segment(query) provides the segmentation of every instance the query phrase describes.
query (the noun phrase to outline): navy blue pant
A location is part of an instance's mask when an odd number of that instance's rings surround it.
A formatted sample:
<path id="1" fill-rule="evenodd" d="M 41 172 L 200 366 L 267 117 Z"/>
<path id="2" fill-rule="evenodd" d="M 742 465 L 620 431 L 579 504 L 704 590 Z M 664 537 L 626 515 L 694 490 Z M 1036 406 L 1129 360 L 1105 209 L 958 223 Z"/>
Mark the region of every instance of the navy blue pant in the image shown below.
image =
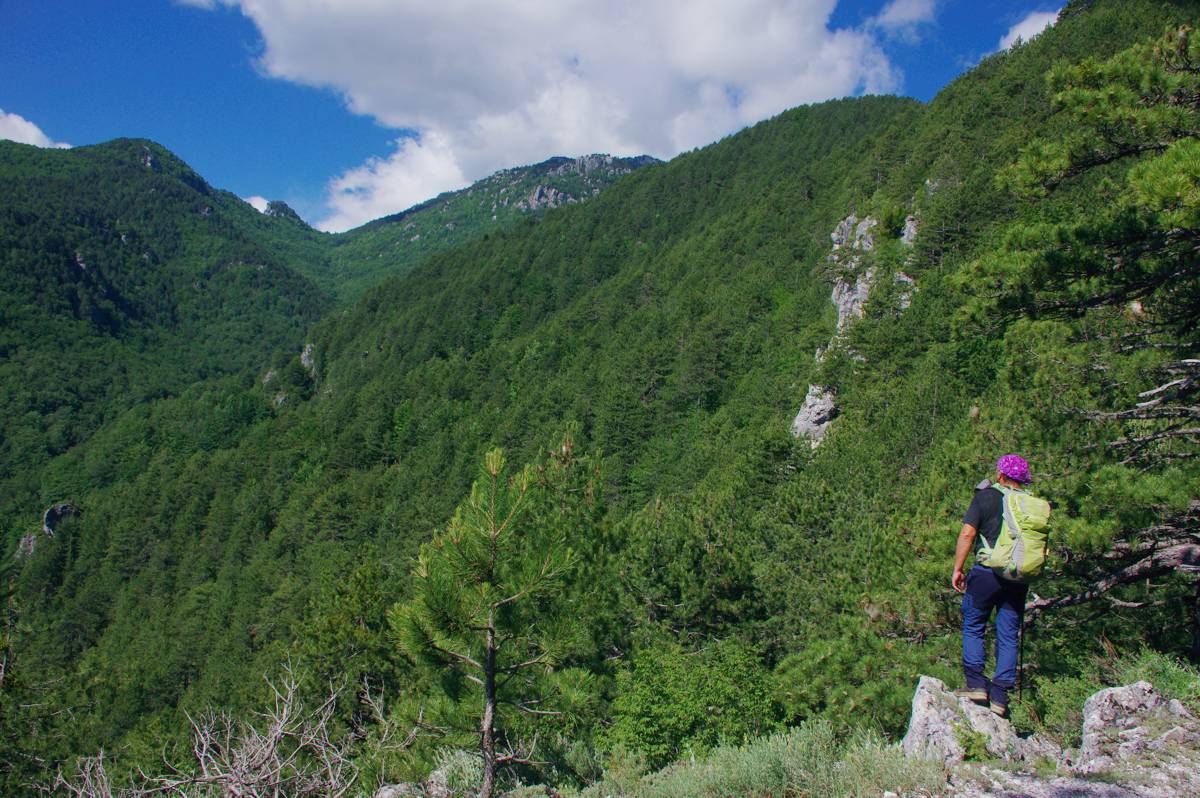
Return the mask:
<path id="1" fill-rule="evenodd" d="M 962 600 L 963 626 L 962 642 L 964 675 L 967 689 L 987 689 L 991 702 L 1008 706 L 1008 692 L 1015 684 L 1018 654 L 1018 644 L 1028 586 L 999 578 L 990 568 L 976 565 L 967 574 L 966 588 Z M 995 646 L 996 666 L 994 675 L 990 682 L 984 674 L 986 651 L 984 643 L 985 631 L 994 609 L 995 613 Z"/>

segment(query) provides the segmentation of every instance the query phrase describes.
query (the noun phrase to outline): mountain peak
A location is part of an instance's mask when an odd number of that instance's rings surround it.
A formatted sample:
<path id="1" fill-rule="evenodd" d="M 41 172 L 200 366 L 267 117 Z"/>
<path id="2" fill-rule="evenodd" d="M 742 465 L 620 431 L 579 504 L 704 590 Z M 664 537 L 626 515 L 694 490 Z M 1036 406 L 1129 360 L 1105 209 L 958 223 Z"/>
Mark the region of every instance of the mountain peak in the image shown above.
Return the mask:
<path id="1" fill-rule="evenodd" d="M 300 217 L 298 213 L 285 202 L 281 200 L 270 200 L 263 212 L 265 215 L 274 218 L 289 220 L 297 224 L 308 227 L 308 224 Z"/>

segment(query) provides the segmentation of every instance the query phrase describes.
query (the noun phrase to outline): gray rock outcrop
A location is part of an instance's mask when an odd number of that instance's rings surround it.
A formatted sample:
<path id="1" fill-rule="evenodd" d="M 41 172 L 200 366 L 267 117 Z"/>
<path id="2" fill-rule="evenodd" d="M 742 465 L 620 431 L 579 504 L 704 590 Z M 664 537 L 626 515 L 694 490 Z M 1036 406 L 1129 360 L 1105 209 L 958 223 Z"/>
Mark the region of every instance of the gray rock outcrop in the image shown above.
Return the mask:
<path id="1" fill-rule="evenodd" d="M 989 755 L 997 759 L 1014 762 L 1033 761 L 1040 758 L 1056 760 L 1061 752 L 1054 744 L 1036 737 L 1020 737 L 1008 721 L 991 712 L 989 708 L 955 696 L 941 680 L 927 676 L 921 676 L 913 698 L 910 725 L 901 745 L 907 757 L 940 761 L 948 767 L 961 763 L 968 752 L 965 747 L 973 737 L 984 744 Z"/>
<path id="2" fill-rule="evenodd" d="M 838 415 L 838 409 L 835 404 L 833 393 L 824 387 L 810 384 L 803 405 L 795 417 L 791 429 L 794 437 L 808 436 L 814 449 L 819 445 L 832 421 Z"/>
<path id="3" fill-rule="evenodd" d="M 456 798 L 456 792 L 451 786 L 447 770 L 444 766 L 433 770 L 425 780 L 419 783 L 405 782 L 380 786 L 371 798 Z"/>
<path id="4" fill-rule="evenodd" d="M 875 232 L 879 222 L 869 215 L 861 220 L 853 213 L 837 224 L 831 234 L 831 248 L 826 260 L 835 279 L 830 298 L 837 312 L 836 330 L 829 346 L 819 348 L 815 354 L 816 361 L 820 363 L 829 347 L 837 344 L 852 323 L 863 316 L 866 303 L 877 278 L 876 270 L 868 264 L 864 269 L 863 255 L 876 249 Z M 794 437 L 808 436 L 814 449 L 819 446 L 831 423 L 838 413 L 833 392 L 826 386 L 809 384 L 804 402 L 792 423 L 791 430 Z M 914 278 L 898 271 L 894 278 L 899 288 L 899 310 L 908 309 L 916 289 Z M 901 241 L 908 245 L 915 239 L 918 224 L 915 216 L 908 216 Z"/>
<path id="5" fill-rule="evenodd" d="M 909 729 L 901 744 L 906 756 L 939 761 L 951 771 L 950 786 L 957 798 L 1193 798 L 1200 795 L 1200 721 L 1178 701 L 1167 701 L 1147 682 L 1102 690 L 1091 696 L 1084 705 L 1083 738 L 1079 752 L 1063 752 L 1050 741 L 1017 734 L 1009 723 L 982 707 L 953 695 L 940 680 L 922 675 L 914 695 Z M 968 753 L 980 754 L 979 746 L 986 748 L 986 759 L 1008 762 L 1004 767 L 963 762 Z M 1032 772 L 1034 763 L 1056 763 L 1056 775 L 1046 776 Z"/>
<path id="6" fill-rule="evenodd" d="M 527 196 L 517 203 L 516 207 L 520 210 L 535 210 L 556 208 L 566 204 L 572 204 L 578 201 L 575 197 L 552 186 L 539 185 L 533 188 Z"/>
<path id="7" fill-rule="evenodd" d="M 1165 700 L 1149 682 L 1141 681 L 1130 685 L 1100 690 L 1085 701 L 1082 741 L 1075 772 L 1082 774 L 1115 773 L 1137 771 L 1147 783 L 1163 790 L 1152 795 L 1200 795 L 1200 723 L 1180 702 Z"/>

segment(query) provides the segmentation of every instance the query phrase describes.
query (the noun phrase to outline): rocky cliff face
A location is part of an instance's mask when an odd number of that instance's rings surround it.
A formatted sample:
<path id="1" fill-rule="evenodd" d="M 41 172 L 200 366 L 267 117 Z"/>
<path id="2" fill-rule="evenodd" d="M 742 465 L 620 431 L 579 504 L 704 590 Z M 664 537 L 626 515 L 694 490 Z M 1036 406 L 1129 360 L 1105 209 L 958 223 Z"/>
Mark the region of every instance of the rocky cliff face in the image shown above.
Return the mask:
<path id="1" fill-rule="evenodd" d="M 864 269 L 864 255 L 875 250 L 878 221 L 869 215 L 861 219 L 852 214 L 838 223 L 831 234 L 831 250 L 826 259 L 835 278 L 830 298 L 837 311 L 836 330 L 830 346 L 836 345 L 851 324 L 863 316 L 865 304 L 876 281 L 876 269 L 868 264 Z M 814 449 L 818 447 L 838 413 L 834 392 L 825 386 L 810 384 L 803 404 L 793 421 L 791 431 L 795 437 L 808 437 Z M 910 304 L 915 285 L 913 278 L 901 272 L 894 278 L 905 287 L 900 296 L 900 310 L 906 309 Z M 911 247 L 919 230 L 916 217 L 908 216 L 900 242 Z M 825 347 L 814 354 L 818 362 L 822 359 Z"/>

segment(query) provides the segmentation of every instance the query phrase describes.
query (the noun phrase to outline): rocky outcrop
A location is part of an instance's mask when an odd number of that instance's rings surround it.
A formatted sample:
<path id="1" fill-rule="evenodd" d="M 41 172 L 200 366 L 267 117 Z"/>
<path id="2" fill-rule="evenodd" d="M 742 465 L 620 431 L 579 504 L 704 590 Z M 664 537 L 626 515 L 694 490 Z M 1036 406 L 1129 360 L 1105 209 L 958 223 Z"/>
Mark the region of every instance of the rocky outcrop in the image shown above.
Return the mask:
<path id="1" fill-rule="evenodd" d="M 536 210 L 556 208 L 566 204 L 574 203 L 578 201 L 575 197 L 552 186 L 537 185 L 527 196 L 517 203 L 516 207 L 520 210 Z"/>
<path id="2" fill-rule="evenodd" d="M 901 310 L 907 310 L 911 305 L 912 295 L 916 290 L 914 278 L 902 272 L 897 272 L 894 277 L 896 284 L 901 287 L 898 297 L 898 305 Z"/>
<path id="3" fill-rule="evenodd" d="M 1032 762 L 1040 758 L 1056 760 L 1062 752 L 1052 743 L 1033 736 L 1025 737 L 1018 735 L 1009 722 L 993 713 L 989 708 L 955 696 L 939 679 L 921 675 L 913 698 L 910 725 L 901 745 L 907 757 L 942 761 L 948 768 L 963 761 L 971 745 L 976 742 L 983 745 L 990 756 L 1000 760 L 1014 762 Z"/>
<path id="4" fill-rule="evenodd" d="M 300 355 L 300 361 L 302 366 L 308 371 L 310 375 L 315 377 L 316 373 L 315 360 L 315 349 L 313 344 L 309 343 L 304 346 Z"/>
<path id="5" fill-rule="evenodd" d="M 1200 723 L 1180 702 L 1165 700 L 1149 682 L 1141 681 L 1127 686 L 1105 689 L 1091 696 L 1085 703 L 1081 745 L 1075 772 L 1083 774 L 1118 773 L 1134 770 L 1145 771 L 1147 764 L 1153 764 L 1153 773 L 1142 772 L 1149 782 L 1164 788 L 1188 787 L 1188 795 L 1200 795 Z"/>
<path id="6" fill-rule="evenodd" d="M 447 766 L 444 765 L 432 771 L 426 779 L 419 783 L 403 783 L 384 785 L 377 789 L 371 798 L 454 798 L 463 792 L 454 790 L 451 786 Z"/>
<path id="7" fill-rule="evenodd" d="M 77 510 L 72 504 L 64 502 L 52 505 L 44 511 L 40 533 L 47 537 L 54 537 L 55 532 L 62 521 L 77 514 Z M 39 533 L 31 531 L 22 536 L 16 553 L 18 557 L 31 555 L 35 549 Z"/>
<path id="8" fill-rule="evenodd" d="M 1147 681 L 1099 691 L 1085 702 L 1082 744 L 1078 752 L 1063 751 L 1049 741 L 1018 734 L 1009 722 L 994 715 L 987 709 L 953 695 L 940 680 L 923 675 L 914 694 L 910 726 L 901 744 L 906 756 L 938 761 L 952 771 L 950 786 L 959 798 L 1083 798 L 1192 798 L 1200 794 L 1200 723 L 1180 702 L 1165 700 Z M 1049 778 L 1033 772 L 1034 763 L 1054 763 L 1057 774 Z M 1010 763 L 1002 768 L 964 761 L 969 756 Z"/>
<path id="9" fill-rule="evenodd" d="M 808 436 L 814 449 L 819 445 L 833 419 L 837 416 L 838 412 L 832 392 L 821 386 L 810 384 L 802 407 L 797 414 L 792 424 L 791 430 L 794 437 Z"/>
<path id="10" fill-rule="evenodd" d="M 285 202 L 281 200 L 272 200 L 267 203 L 266 209 L 263 211 L 264 215 L 274 218 L 287 220 L 299 225 L 306 227 L 308 226 L 296 211 Z"/>
<path id="11" fill-rule="evenodd" d="M 837 344 L 852 323 L 863 316 L 866 302 L 876 281 L 876 270 L 869 264 L 864 268 L 863 255 L 875 249 L 878 220 L 870 216 L 860 219 L 852 213 L 836 225 L 831 235 L 831 249 L 826 259 L 835 278 L 830 298 L 837 312 L 836 329 L 829 346 Z M 814 449 L 818 447 L 838 412 L 833 391 L 825 386 L 809 383 L 804 403 L 793 420 L 791 430 L 794 437 L 808 436 Z M 898 303 L 900 310 L 909 308 L 915 287 L 915 279 L 902 272 L 897 272 L 894 279 L 900 287 Z M 910 247 L 917 233 L 917 219 L 910 215 L 906 221 L 901 241 Z M 814 355 L 817 362 L 821 362 L 828 347 L 820 347 Z"/>

